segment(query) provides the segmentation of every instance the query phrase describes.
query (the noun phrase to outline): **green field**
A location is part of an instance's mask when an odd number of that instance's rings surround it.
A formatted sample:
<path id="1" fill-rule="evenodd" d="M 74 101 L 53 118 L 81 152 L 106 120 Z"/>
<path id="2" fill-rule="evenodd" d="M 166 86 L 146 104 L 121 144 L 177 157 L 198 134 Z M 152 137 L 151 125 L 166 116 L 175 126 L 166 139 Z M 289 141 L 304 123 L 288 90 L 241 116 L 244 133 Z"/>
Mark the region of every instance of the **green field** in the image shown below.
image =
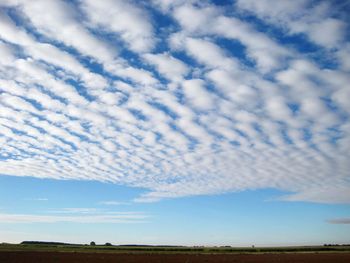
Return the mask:
<path id="1" fill-rule="evenodd" d="M 97 253 L 95 252 L 112 253 L 282 253 L 292 253 L 301 252 L 305 253 L 310 252 L 350 252 L 350 246 L 346 245 L 328 246 L 306 246 L 284 247 L 210 247 L 198 247 L 176 246 L 110 246 L 98 245 L 94 246 L 88 245 L 54 244 L 8 244 L 2 243 L 0 246 L 0 251 L 44 251 L 67 252 L 90 252 Z"/>

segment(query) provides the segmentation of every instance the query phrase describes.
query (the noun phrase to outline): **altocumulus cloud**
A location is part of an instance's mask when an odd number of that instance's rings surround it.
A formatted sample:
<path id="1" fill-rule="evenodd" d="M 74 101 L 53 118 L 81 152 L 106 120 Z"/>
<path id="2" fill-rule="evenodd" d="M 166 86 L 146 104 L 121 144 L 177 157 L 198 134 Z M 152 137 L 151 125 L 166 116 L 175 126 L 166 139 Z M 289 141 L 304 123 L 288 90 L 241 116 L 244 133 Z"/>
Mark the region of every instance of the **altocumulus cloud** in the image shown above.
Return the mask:
<path id="1" fill-rule="evenodd" d="M 280 198 L 291 201 L 308 201 L 328 203 L 350 202 L 350 102 L 350 47 L 348 40 L 349 24 L 345 17 L 349 7 L 336 2 L 303 0 L 299 1 L 235 1 L 224 6 L 208 1 L 165 1 L 157 0 L 139 3 L 135 1 L 39 1 L 5 0 L 0 3 L 0 168 L 1 174 L 60 179 L 95 180 L 148 189 L 144 195 L 138 197 L 136 201 L 147 202 L 192 195 L 213 194 L 254 189 L 273 188 L 292 193 Z M 80 221 L 73 216 L 2 215 L 0 221 Z M 85 220 L 115 221 L 124 220 L 120 215 L 94 215 Z"/>

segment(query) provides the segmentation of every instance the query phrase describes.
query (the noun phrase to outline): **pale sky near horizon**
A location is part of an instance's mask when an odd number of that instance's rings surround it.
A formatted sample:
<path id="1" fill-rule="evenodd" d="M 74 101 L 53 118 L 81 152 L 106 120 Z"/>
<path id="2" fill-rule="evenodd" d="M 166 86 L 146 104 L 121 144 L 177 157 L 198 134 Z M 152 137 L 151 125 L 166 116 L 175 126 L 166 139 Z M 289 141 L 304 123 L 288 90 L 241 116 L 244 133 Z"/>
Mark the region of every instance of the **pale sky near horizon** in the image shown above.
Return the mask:
<path id="1" fill-rule="evenodd" d="M 119 0 L 35 0 L 0 0 L 0 242 L 19 242 L 23 240 L 47 240 L 84 243 L 92 241 L 115 243 L 209 245 L 296 245 L 332 243 L 350 243 L 350 43 L 350 1 L 334 0 L 259 0 L 206 1 L 184 0 L 123 1 Z"/>

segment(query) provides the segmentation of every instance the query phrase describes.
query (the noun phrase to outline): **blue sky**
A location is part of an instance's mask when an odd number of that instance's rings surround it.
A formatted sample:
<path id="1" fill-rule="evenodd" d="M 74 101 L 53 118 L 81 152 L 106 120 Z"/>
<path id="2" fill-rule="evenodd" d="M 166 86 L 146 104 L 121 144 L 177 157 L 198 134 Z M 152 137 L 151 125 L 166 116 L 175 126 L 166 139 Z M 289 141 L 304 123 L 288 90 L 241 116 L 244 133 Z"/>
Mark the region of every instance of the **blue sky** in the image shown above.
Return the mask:
<path id="1" fill-rule="evenodd" d="M 350 84 L 349 1 L 296 1 L 248 0 L 226 1 L 165 1 L 123 1 L 117 0 L 43 1 L 2 0 L 0 8 L 0 241 L 45 240 L 89 243 L 92 239 L 97 242 L 159 244 L 214 245 L 294 245 L 350 242 L 350 121 Z"/>

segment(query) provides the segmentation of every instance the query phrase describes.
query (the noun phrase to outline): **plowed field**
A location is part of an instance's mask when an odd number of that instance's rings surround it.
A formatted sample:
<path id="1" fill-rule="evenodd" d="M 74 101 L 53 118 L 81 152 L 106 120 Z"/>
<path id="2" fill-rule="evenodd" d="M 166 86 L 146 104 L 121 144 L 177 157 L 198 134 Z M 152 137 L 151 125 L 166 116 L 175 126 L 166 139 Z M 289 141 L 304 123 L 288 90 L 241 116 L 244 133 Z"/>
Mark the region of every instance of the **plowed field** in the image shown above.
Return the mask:
<path id="1" fill-rule="evenodd" d="M 0 253 L 0 263 L 7 263 L 80 263 L 153 263 L 227 263 L 231 262 L 240 263 L 275 263 L 273 262 L 285 263 L 350 263 L 350 253 L 283 253 L 279 254 L 275 253 L 265 254 L 169 254 L 159 253 L 147 254 L 125 253 L 77 253 L 73 252 L 69 253 L 65 252 L 25 252 L 5 251 Z"/>

